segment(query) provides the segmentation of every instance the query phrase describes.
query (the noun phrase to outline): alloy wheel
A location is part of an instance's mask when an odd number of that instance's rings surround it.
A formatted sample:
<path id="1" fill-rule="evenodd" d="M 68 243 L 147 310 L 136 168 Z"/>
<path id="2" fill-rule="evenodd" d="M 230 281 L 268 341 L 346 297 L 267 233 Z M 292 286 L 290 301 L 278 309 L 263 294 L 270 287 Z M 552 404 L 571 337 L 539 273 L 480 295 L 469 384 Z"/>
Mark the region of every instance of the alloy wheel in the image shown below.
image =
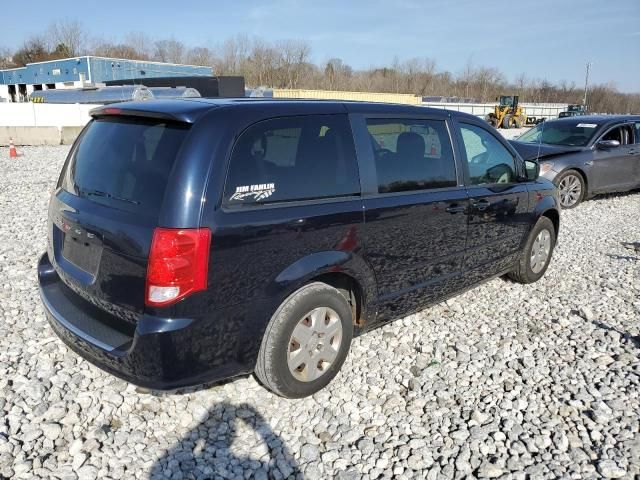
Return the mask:
<path id="1" fill-rule="evenodd" d="M 582 187 L 580 179 L 575 174 L 570 174 L 563 177 L 558 186 L 560 197 L 560 202 L 562 207 L 568 208 L 573 206 L 580 201 L 582 194 Z"/>

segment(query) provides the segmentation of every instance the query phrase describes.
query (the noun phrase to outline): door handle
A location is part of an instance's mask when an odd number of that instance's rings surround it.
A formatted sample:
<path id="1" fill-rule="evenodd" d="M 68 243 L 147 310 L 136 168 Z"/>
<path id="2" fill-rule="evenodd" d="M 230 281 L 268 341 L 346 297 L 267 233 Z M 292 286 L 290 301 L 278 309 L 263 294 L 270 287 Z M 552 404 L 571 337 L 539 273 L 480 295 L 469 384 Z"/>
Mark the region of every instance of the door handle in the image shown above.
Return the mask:
<path id="1" fill-rule="evenodd" d="M 452 214 L 459 213 L 463 213 L 467 210 L 465 205 L 454 204 L 450 204 L 446 209 L 447 212 Z"/>
<path id="2" fill-rule="evenodd" d="M 479 211 L 483 211 L 490 207 L 492 203 L 485 199 L 482 200 L 480 200 L 472 202 L 472 206 L 477 210 Z"/>

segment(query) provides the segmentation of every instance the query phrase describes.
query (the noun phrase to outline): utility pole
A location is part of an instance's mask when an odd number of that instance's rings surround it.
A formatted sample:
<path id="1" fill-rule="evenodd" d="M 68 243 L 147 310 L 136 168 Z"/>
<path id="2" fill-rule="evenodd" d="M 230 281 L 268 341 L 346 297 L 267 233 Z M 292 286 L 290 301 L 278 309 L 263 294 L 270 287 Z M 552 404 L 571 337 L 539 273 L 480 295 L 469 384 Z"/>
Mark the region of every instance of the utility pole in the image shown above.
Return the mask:
<path id="1" fill-rule="evenodd" d="M 586 110 L 587 100 L 588 84 L 590 71 L 592 64 L 591 62 L 587 62 L 586 67 L 585 86 L 584 91 L 583 102 L 583 106 Z"/>

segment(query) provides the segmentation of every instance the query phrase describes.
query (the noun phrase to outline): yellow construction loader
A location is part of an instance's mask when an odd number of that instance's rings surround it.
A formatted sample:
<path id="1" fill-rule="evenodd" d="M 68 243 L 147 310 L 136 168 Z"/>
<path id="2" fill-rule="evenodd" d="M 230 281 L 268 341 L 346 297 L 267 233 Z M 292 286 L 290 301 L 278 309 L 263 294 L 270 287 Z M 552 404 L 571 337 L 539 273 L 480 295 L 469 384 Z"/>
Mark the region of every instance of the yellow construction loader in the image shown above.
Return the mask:
<path id="1" fill-rule="evenodd" d="M 499 96 L 499 105 L 496 105 L 493 112 L 486 115 L 485 120 L 493 126 L 497 128 L 519 128 L 527 124 L 528 120 L 524 108 L 518 105 L 519 96 Z"/>

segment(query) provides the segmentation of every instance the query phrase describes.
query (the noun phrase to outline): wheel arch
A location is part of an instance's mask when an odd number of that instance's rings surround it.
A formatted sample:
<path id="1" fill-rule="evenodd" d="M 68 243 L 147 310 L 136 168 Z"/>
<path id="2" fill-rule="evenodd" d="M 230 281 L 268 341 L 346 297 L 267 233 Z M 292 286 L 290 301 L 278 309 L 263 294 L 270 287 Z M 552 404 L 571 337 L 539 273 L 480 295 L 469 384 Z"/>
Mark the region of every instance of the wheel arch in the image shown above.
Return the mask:
<path id="1" fill-rule="evenodd" d="M 358 280 L 352 276 L 344 272 L 329 272 L 310 279 L 310 282 L 320 282 L 325 283 L 339 290 L 345 297 L 352 308 L 353 320 L 354 325 L 360 327 L 364 326 L 365 322 L 364 312 L 366 308 L 362 286 Z"/>
<path id="2" fill-rule="evenodd" d="M 556 239 L 558 238 L 560 225 L 560 216 L 559 212 L 555 209 L 548 209 L 543 212 L 541 216 L 549 218 L 552 222 L 554 226 Z"/>
<path id="3" fill-rule="evenodd" d="M 363 327 L 372 314 L 367 307 L 372 304 L 377 292 L 374 272 L 365 260 L 352 252 L 336 251 L 324 251 L 314 253 L 300 259 L 283 270 L 275 279 L 276 286 L 283 294 L 283 300 L 300 288 L 309 283 L 319 281 L 332 286 L 340 291 L 352 306 L 353 310 L 354 326 Z"/>

